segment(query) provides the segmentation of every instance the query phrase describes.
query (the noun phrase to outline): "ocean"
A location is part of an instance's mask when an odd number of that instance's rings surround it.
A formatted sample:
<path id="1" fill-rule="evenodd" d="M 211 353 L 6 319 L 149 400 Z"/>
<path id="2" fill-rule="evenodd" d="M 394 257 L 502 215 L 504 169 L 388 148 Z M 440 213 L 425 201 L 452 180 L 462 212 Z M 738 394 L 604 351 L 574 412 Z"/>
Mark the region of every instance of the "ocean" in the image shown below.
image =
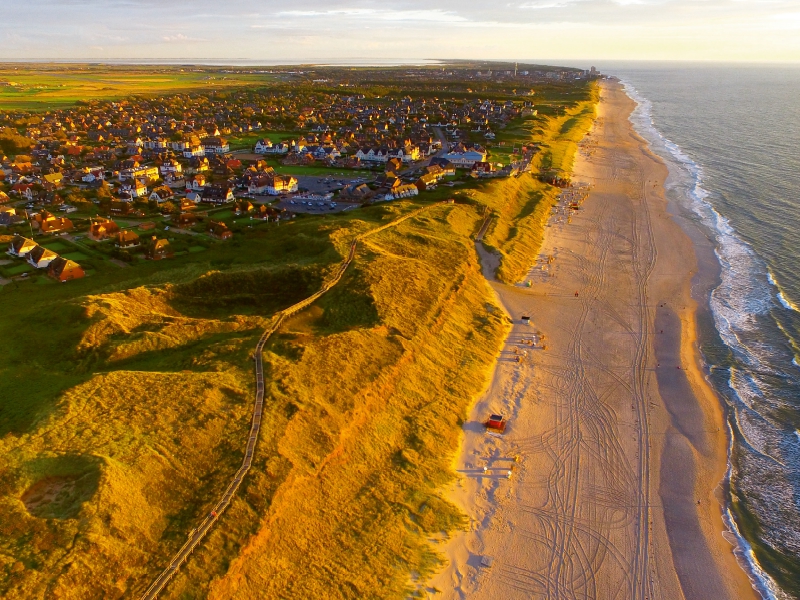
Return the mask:
<path id="1" fill-rule="evenodd" d="M 800 598 L 800 267 L 800 66 L 696 65 L 641 63 L 598 65 L 602 73 L 618 76 L 639 105 L 631 118 L 636 129 L 669 166 L 668 196 L 684 216 L 694 221 L 713 243 L 720 266 L 719 277 L 705 300 L 709 307 L 706 327 L 701 324 L 700 344 L 710 380 L 727 406 L 727 417 L 730 434 L 729 468 L 724 485 L 726 522 L 738 547 L 737 553 L 755 588 L 765 598 Z"/>

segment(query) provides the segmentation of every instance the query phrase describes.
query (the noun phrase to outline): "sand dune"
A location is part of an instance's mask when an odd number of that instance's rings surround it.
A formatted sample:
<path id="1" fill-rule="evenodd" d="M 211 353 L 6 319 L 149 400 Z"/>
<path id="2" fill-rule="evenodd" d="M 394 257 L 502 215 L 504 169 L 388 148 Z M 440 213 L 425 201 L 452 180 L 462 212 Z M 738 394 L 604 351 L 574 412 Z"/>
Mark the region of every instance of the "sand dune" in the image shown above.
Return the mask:
<path id="1" fill-rule="evenodd" d="M 694 339 L 694 307 L 689 286 L 697 265 L 691 241 L 666 211 L 663 186 L 667 170 L 632 130 L 628 117 L 634 105 L 616 82 L 604 85 L 596 126 L 577 162 L 574 180 L 593 185 L 589 198 L 567 223 L 552 222 L 541 253 L 555 260 L 530 272 L 531 287 L 491 283 L 515 324 L 497 366 L 491 386 L 471 414 L 457 468 L 462 475 L 451 493 L 472 518 L 470 531 L 456 537 L 445 549 L 452 562 L 431 584 L 443 598 L 600 598 L 605 599 L 750 598 L 755 596 L 724 537 L 720 506 L 713 494 L 724 473 L 726 444 L 720 405 L 703 378 Z M 510 420 L 504 437 L 487 435 L 480 423 L 491 412 L 503 412 Z M 546 350 L 525 343 L 537 332 L 543 334 Z M 530 326 L 519 319 L 522 315 L 532 316 Z M 515 362 L 521 348 L 528 354 Z"/>

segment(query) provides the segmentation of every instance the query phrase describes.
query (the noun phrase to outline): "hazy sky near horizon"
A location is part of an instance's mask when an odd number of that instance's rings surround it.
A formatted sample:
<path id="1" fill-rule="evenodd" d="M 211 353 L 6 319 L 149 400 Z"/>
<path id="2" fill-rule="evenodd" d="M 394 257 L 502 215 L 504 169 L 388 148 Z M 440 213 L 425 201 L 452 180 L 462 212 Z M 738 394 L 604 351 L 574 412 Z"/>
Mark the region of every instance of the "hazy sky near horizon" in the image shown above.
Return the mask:
<path id="1" fill-rule="evenodd" d="M 551 59 L 766 61 L 800 61 L 800 0 L 519 0 L 512 2 L 406 0 L 396 3 L 374 0 L 323 1 L 228 0 L 28 0 L 0 19 L 0 59 L 168 59 L 187 60 L 195 59 L 287 61 L 307 60 L 448 58 L 542 60 Z"/>

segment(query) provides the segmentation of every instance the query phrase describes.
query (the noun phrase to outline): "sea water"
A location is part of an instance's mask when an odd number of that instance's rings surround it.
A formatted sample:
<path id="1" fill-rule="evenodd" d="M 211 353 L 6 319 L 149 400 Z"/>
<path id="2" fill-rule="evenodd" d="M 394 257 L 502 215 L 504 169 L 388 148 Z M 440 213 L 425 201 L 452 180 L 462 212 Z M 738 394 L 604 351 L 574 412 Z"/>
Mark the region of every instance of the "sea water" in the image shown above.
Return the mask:
<path id="1" fill-rule="evenodd" d="M 738 543 L 737 552 L 757 590 L 765 598 L 800 598 L 800 310 L 800 71 L 799 67 L 653 64 L 642 63 L 630 65 L 599 65 L 602 72 L 619 77 L 638 106 L 631 118 L 635 128 L 669 165 L 668 196 L 710 237 L 720 264 L 720 278 L 707 298 L 714 327 L 701 336 L 701 348 L 711 381 L 727 405 L 730 437 L 726 522 Z"/>

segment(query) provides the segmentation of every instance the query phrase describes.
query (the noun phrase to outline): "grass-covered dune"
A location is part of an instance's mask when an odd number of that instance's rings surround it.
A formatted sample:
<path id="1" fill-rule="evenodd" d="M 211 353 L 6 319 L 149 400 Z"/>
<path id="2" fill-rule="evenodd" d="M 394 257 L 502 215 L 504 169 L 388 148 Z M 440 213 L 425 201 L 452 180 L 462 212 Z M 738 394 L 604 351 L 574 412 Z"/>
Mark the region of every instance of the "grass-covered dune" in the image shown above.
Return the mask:
<path id="1" fill-rule="evenodd" d="M 409 574 L 429 572 L 437 562 L 427 537 L 459 525 L 459 513 L 436 495 L 438 487 L 452 476 L 449 467 L 467 408 L 483 385 L 506 326 L 480 275 L 471 237 L 480 225 L 481 209 L 471 204 L 433 205 L 420 215 L 365 239 L 346 277 L 330 293 L 288 322 L 266 347 L 267 406 L 254 469 L 229 511 L 163 596 L 170 598 L 258 594 L 279 597 L 291 588 L 294 597 L 350 597 L 400 597 L 414 589 Z M 355 236 L 390 221 L 417 206 L 401 203 L 363 210 L 357 218 L 305 219 L 291 226 L 320 241 L 315 255 L 283 264 L 272 254 L 270 264 L 228 265 L 173 282 L 131 286 L 132 281 L 100 281 L 68 301 L 25 301 L 20 290 L 3 291 L 8 315 L 18 323 L 42 314 L 49 329 L 72 323 L 57 340 L 59 357 L 47 349 L 36 358 L 67 376 L 55 402 L 25 415 L 24 382 L 18 380 L 0 406 L 9 418 L 0 447 L 0 596 L 8 598 L 130 598 L 143 591 L 211 505 L 241 461 L 254 393 L 249 354 L 270 315 L 316 289 Z M 30 340 L 20 340 L 1 366 L 10 373 L 47 333 L 35 328 Z M 255 235 L 244 243 L 269 250 L 269 242 Z M 204 264 L 187 263 L 175 271 L 197 273 Z"/>
<path id="2" fill-rule="evenodd" d="M 226 576 L 212 584 L 210 598 L 288 597 L 321 598 L 405 597 L 413 588 L 409 573 L 425 574 L 438 562 L 426 538 L 458 526 L 462 516 L 436 492 L 452 476 L 450 465 L 468 406 L 482 387 L 506 328 L 505 319 L 489 299 L 469 237 L 479 224 L 479 213 L 470 206 L 437 207 L 395 228 L 369 238 L 356 259 L 356 267 L 342 280 L 340 291 L 322 299 L 316 309 L 295 318 L 267 351 L 272 399 L 283 408 L 287 424 L 275 450 L 292 466 L 255 534 Z M 347 295 L 363 306 L 372 323 L 344 331 L 326 317 Z"/>
<path id="3" fill-rule="evenodd" d="M 524 277 L 537 254 L 543 239 L 546 222 L 556 202 L 560 189 L 537 178 L 523 176 L 518 178 L 492 180 L 470 192 L 472 198 L 492 211 L 493 219 L 484 238 L 486 244 L 500 253 L 501 259 L 497 274 L 499 280 L 508 283 L 515 283 Z M 535 139 L 541 146 L 534 159 L 534 172 L 550 173 L 566 179 L 570 178 L 579 142 L 590 129 L 596 114 L 595 108 L 599 93 L 594 87 L 589 90 L 589 98 L 577 103 L 562 115 L 526 121 L 516 129 L 505 131 L 503 135 L 521 144 Z"/>

